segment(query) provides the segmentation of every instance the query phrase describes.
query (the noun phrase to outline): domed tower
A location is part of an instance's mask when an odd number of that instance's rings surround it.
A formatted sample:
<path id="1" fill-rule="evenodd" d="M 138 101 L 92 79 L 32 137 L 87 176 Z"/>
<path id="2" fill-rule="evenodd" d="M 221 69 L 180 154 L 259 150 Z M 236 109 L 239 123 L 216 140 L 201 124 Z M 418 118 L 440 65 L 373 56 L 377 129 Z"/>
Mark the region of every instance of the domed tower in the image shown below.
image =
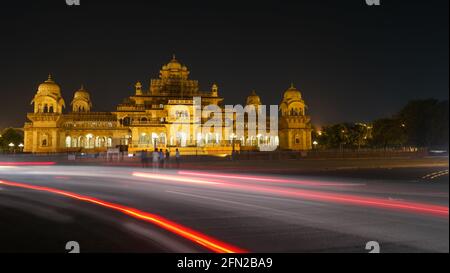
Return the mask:
<path id="1" fill-rule="evenodd" d="M 187 80 L 188 78 L 189 72 L 186 66 L 181 64 L 176 58 L 174 54 L 173 56 L 169 63 L 163 66 L 161 70 L 160 71 L 160 75 L 161 79 L 174 79 Z"/>
<path id="2" fill-rule="evenodd" d="M 299 90 L 295 88 L 293 84 L 291 84 L 291 87 L 285 91 L 282 102 L 281 101 L 280 107 L 281 115 L 284 116 L 303 116 L 305 113 L 305 108 L 306 106 L 302 98 L 302 96 Z"/>
<path id="3" fill-rule="evenodd" d="M 58 84 L 56 84 L 50 74 L 47 80 L 39 85 L 37 92 L 33 99 L 31 103 L 34 104 L 34 113 L 62 113 L 63 108 L 65 107 L 65 102 L 61 95 L 61 90 Z"/>
<path id="4" fill-rule="evenodd" d="M 81 88 L 74 93 L 74 97 L 71 103 L 73 112 L 90 112 L 92 105 L 90 98 L 90 96 L 87 90 L 86 91 L 82 85 Z"/>
<path id="5" fill-rule="evenodd" d="M 248 96 L 246 101 L 246 105 L 252 105 L 256 107 L 254 108 L 257 108 L 262 104 L 261 101 L 260 97 L 257 95 L 255 90 L 253 90 L 249 96 Z"/>
<path id="6" fill-rule="evenodd" d="M 61 95 L 61 89 L 52 78 L 50 74 L 47 80 L 39 85 L 36 93 L 32 101 L 34 105 L 34 113 L 28 113 L 27 118 L 32 122 L 27 122 L 24 127 L 24 152 L 58 152 L 58 148 L 62 141 L 61 133 L 58 128 L 63 116 L 62 111 L 65 106 L 65 102 Z"/>
<path id="7" fill-rule="evenodd" d="M 218 85 L 214 83 L 211 88 L 211 94 L 213 97 L 217 97 L 218 95 Z"/>
<path id="8" fill-rule="evenodd" d="M 138 96 L 143 95 L 142 88 L 142 83 L 138 81 L 135 85 L 135 95 Z"/>
<path id="9" fill-rule="evenodd" d="M 173 55 L 172 59 L 166 64 L 162 66 L 160 72 L 159 79 L 151 79 L 150 84 L 150 95 L 160 95 L 181 96 L 179 97 L 188 96 L 193 96 L 197 94 L 199 89 L 198 81 L 189 79 L 189 71 L 187 67 L 179 62 L 175 57 L 175 55 Z"/>
<path id="10" fill-rule="evenodd" d="M 280 148 L 291 150 L 308 150 L 312 148 L 311 137 L 311 130 L 310 117 L 305 113 L 306 106 L 300 91 L 291 84 L 291 87 L 287 89 L 284 93 L 282 101 L 280 105 L 279 126 L 279 132 Z"/>

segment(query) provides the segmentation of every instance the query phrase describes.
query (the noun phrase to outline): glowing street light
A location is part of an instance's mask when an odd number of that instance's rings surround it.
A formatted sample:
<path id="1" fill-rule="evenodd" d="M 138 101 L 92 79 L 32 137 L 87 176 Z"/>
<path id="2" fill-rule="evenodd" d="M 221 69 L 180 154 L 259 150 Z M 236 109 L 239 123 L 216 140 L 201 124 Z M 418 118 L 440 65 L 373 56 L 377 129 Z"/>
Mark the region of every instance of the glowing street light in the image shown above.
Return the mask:
<path id="1" fill-rule="evenodd" d="M 23 148 L 24 146 L 23 142 L 22 144 L 21 142 L 18 146 L 18 147 Z"/>
<path id="2" fill-rule="evenodd" d="M 11 142 L 11 143 L 8 144 L 9 148 L 10 146 L 10 151 L 14 152 L 15 154 L 15 147 L 14 149 L 15 145 L 15 144 Z"/>

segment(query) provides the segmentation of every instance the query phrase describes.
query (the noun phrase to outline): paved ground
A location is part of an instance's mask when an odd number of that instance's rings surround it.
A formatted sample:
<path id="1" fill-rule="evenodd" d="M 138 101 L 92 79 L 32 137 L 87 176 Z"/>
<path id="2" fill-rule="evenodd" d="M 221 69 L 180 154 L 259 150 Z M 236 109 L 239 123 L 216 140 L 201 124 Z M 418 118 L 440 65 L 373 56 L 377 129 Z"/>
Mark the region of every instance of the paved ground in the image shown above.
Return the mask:
<path id="1" fill-rule="evenodd" d="M 348 162 L 340 163 L 321 161 L 322 168 L 306 168 L 304 164 L 320 164 L 295 161 L 279 163 L 269 172 L 267 162 L 224 162 L 222 170 L 211 167 L 220 165 L 214 161 L 201 164 L 202 168 L 186 164 L 184 169 L 155 171 L 133 167 L 51 165 L 39 166 L 0 164 L 0 201 L 0 252 L 63 252 L 66 241 L 78 241 L 82 252 L 98 251 L 127 252 L 200 252 L 227 250 L 247 250 L 253 252 L 365 252 L 366 241 L 378 241 L 382 252 L 449 252 L 448 192 L 448 158 L 416 161 L 400 160 L 385 161 L 371 160 L 357 166 L 347 166 Z M 222 249 L 213 248 L 217 239 Z M 67 191 L 56 193 L 54 189 Z"/>

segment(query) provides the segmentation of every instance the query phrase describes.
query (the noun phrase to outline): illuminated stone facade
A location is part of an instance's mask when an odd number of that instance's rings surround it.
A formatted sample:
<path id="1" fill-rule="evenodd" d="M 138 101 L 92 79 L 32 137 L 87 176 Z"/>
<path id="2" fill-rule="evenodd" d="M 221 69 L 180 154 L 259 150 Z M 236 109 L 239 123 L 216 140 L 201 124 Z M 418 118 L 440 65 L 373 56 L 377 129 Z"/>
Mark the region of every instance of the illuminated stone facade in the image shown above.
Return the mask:
<path id="1" fill-rule="evenodd" d="M 256 150 L 264 144 L 279 145 L 281 149 L 302 150 L 311 149 L 311 129 L 309 117 L 305 115 L 305 104 L 299 91 L 292 87 L 287 90 L 280 106 L 279 125 L 279 136 L 259 134 L 255 136 L 244 135 L 238 138 L 229 135 L 224 122 L 220 130 L 212 132 L 199 131 L 209 119 L 203 113 L 198 120 L 194 120 L 195 114 L 194 98 L 201 98 L 201 107 L 212 105 L 224 110 L 217 85 L 213 84 L 209 91 L 200 91 L 198 81 L 189 79 L 189 70 L 174 57 L 169 63 L 163 66 L 158 79 L 151 79 L 149 88 L 145 90 L 140 82 L 135 83 L 134 94 L 119 104 L 114 112 L 91 112 L 92 104 L 89 92 L 82 87 L 74 93 L 70 106 L 71 111 L 64 113 L 63 109 L 66 105 L 59 86 L 50 76 L 44 83 L 40 84 L 33 100 L 34 111 L 26 116 L 31 121 L 24 124 L 24 152 L 43 153 L 66 152 L 104 152 L 110 147 L 120 147 L 131 152 L 143 150 L 151 150 L 155 148 L 170 149 L 178 148 L 186 154 L 229 154 L 232 150 L 251 149 Z M 254 91 L 247 99 L 247 105 L 254 105 L 257 109 L 261 104 L 261 100 Z M 189 125 L 189 130 L 177 130 L 178 126 Z"/>
<path id="2" fill-rule="evenodd" d="M 279 133 L 280 147 L 291 150 L 309 150 L 312 148 L 311 135 L 312 131 L 310 121 L 310 117 L 306 115 L 306 106 L 300 92 L 292 85 L 289 89 L 285 91 L 280 107 L 279 128 Z"/>

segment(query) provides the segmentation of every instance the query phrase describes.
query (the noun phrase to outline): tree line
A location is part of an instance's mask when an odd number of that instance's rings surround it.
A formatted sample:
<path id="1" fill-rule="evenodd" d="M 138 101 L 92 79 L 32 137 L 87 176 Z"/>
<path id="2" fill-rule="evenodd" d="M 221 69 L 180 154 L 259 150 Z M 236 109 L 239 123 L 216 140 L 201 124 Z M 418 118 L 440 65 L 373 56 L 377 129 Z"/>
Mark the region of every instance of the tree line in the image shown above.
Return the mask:
<path id="1" fill-rule="evenodd" d="M 397 113 L 393 116 L 374 120 L 368 123 L 341 123 L 323 126 L 322 129 L 313 131 L 313 138 L 316 148 L 330 149 L 343 148 L 349 149 L 366 148 L 391 148 L 412 147 L 423 148 L 423 147 L 448 150 L 449 130 L 449 104 L 448 100 L 441 101 L 434 99 L 427 99 L 425 100 L 414 100 L 409 102 Z"/>

